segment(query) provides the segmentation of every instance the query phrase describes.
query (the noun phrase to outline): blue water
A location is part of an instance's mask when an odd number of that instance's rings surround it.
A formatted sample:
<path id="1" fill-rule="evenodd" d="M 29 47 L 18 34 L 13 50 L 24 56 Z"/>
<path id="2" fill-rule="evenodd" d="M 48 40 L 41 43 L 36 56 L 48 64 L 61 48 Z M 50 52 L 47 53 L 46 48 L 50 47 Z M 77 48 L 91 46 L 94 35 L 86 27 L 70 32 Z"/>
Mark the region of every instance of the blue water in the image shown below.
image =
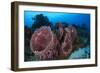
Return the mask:
<path id="1" fill-rule="evenodd" d="M 83 24 L 85 24 L 85 27 L 86 25 L 89 30 L 90 28 L 90 14 L 74 13 L 67 13 L 53 12 L 41 12 L 27 11 L 28 10 L 24 11 L 24 22 L 26 26 L 31 27 L 34 21 L 34 20 L 31 19 L 33 18 L 37 15 L 39 14 L 43 14 L 43 15 L 48 17 L 49 21 L 53 23 L 54 24 L 57 22 L 64 22 L 70 24 L 75 24 L 81 26 Z"/>

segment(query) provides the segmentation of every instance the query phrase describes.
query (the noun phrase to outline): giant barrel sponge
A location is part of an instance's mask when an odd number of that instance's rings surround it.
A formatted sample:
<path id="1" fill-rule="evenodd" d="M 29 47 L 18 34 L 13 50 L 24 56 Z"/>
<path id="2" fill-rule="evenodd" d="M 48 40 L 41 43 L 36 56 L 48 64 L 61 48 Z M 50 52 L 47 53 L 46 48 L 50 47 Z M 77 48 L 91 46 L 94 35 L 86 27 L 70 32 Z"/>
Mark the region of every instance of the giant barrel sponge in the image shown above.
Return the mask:
<path id="1" fill-rule="evenodd" d="M 58 28 L 59 33 L 59 37 L 58 37 L 54 34 L 49 26 L 43 26 L 41 27 L 36 30 L 35 31 L 32 35 L 30 42 L 30 47 L 32 51 L 35 55 L 38 61 L 39 60 L 50 60 L 63 59 L 67 57 L 68 57 L 68 56 L 72 51 L 73 49 L 72 44 L 75 39 L 75 38 L 77 34 L 76 29 L 74 27 L 70 26 L 69 26 L 65 28 L 64 28 L 60 26 Z M 60 23 L 59 23 L 60 25 L 62 24 Z"/>

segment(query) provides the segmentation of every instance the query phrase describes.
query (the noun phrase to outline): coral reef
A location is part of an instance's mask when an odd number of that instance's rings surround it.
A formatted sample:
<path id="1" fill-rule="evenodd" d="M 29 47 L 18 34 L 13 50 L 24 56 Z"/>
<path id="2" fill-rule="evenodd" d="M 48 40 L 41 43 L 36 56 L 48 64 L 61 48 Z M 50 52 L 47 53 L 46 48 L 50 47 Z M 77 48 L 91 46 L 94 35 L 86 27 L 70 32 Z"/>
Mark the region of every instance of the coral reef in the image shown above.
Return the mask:
<path id="1" fill-rule="evenodd" d="M 32 51 L 35 55 L 37 58 L 37 60 L 50 60 L 63 59 L 69 56 L 69 55 L 72 51 L 74 49 L 73 47 L 73 43 L 77 35 L 77 31 L 76 30 L 73 26 L 69 26 L 65 28 L 64 28 L 60 22 L 56 24 L 58 29 L 57 30 L 58 35 L 54 34 L 54 33 L 49 26 L 43 26 L 35 30 L 35 31 L 32 35 L 30 42 L 30 46 Z"/>
<path id="2" fill-rule="evenodd" d="M 80 48 L 72 53 L 69 57 L 69 59 L 81 59 L 90 58 L 90 48 L 91 47 L 87 46 L 83 48 Z"/>

